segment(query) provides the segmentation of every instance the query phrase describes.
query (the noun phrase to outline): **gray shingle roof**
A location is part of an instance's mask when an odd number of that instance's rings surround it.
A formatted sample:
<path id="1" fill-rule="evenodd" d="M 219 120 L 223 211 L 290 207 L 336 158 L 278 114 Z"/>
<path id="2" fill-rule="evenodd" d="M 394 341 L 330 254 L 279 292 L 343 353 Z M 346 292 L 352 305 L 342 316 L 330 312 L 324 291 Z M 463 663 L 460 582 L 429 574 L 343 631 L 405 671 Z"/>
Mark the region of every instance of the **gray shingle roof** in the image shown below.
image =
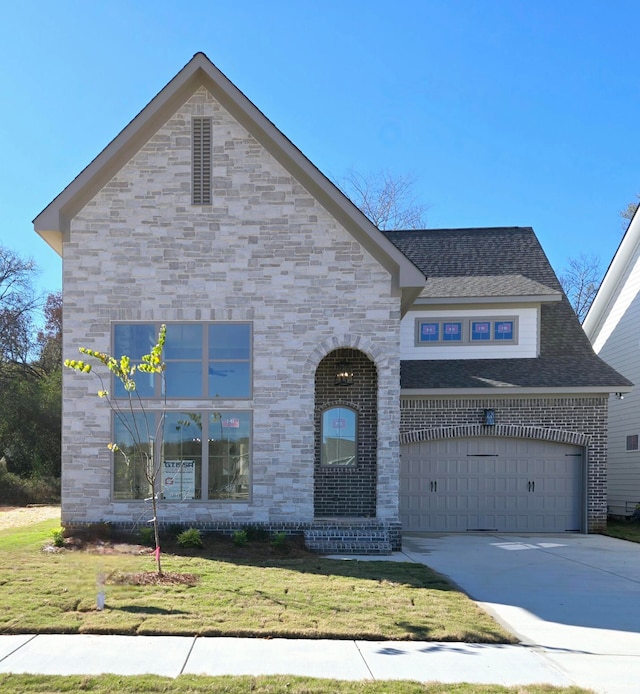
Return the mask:
<path id="1" fill-rule="evenodd" d="M 421 296 L 429 296 L 429 280 L 433 279 L 434 296 L 465 296 L 470 287 L 477 287 L 481 296 L 493 296 L 487 292 L 512 290 L 513 295 L 523 295 L 522 288 L 542 287 L 542 291 L 562 294 L 561 301 L 541 304 L 541 352 L 539 358 L 525 359 L 439 360 L 408 360 L 401 363 L 401 388 L 406 389 L 484 388 L 507 387 L 548 388 L 628 387 L 631 383 L 609 366 L 594 353 L 533 230 L 528 227 L 475 229 L 439 229 L 412 231 L 388 231 L 383 233 L 427 276 L 427 289 Z"/>
<path id="2" fill-rule="evenodd" d="M 559 292 L 529 278 L 514 274 L 515 275 L 492 276 L 446 277 L 428 277 L 424 291 L 420 293 L 420 298 L 463 298 L 529 296 L 544 300 L 548 297 L 557 297 Z"/>

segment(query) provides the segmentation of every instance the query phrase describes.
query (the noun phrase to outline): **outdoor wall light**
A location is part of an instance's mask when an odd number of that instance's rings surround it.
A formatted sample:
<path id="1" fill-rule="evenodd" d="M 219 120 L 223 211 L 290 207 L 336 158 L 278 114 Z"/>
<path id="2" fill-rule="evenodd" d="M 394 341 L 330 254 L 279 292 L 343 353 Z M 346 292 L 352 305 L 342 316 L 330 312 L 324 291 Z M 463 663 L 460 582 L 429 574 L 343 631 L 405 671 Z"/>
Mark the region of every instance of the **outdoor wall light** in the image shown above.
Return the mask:
<path id="1" fill-rule="evenodd" d="M 625 399 L 624 398 L 624 394 L 620 392 L 616 393 L 615 394 L 616 399 L 621 400 Z"/>
<path id="2" fill-rule="evenodd" d="M 483 410 L 483 425 L 488 426 L 495 426 L 495 410 L 488 408 Z"/>
<path id="3" fill-rule="evenodd" d="M 336 371 L 335 385 L 344 386 L 351 386 L 353 383 L 353 370 L 350 364 L 347 361 L 337 362 Z"/>

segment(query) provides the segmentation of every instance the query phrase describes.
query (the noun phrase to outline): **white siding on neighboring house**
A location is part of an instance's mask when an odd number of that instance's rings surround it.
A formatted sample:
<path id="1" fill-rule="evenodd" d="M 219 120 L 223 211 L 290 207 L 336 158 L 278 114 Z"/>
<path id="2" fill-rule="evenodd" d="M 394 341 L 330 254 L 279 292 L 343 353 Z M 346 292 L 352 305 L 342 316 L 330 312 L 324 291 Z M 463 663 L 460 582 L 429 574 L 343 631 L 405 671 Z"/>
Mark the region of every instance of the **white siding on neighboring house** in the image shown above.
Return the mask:
<path id="1" fill-rule="evenodd" d="M 595 352 L 614 368 L 635 384 L 640 384 L 640 249 L 636 248 L 634 256 L 628 264 L 628 269 L 617 293 L 611 302 L 605 319 L 593 343 Z M 610 401 L 608 432 L 608 500 L 609 512 L 615 515 L 626 515 L 632 511 L 636 503 L 640 503 L 640 451 L 626 451 L 626 436 L 640 433 L 640 393 L 637 386 L 621 400 L 613 396 Z"/>
<path id="2" fill-rule="evenodd" d="M 486 359 L 521 358 L 534 358 L 538 356 L 538 308 L 494 308 L 490 307 L 479 309 L 459 309 L 453 310 L 446 308 L 439 310 L 409 311 L 401 321 L 401 360 Z M 416 319 L 429 319 L 438 320 L 443 318 L 460 319 L 494 318 L 516 317 L 518 323 L 517 344 L 465 344 L 461 345 L 443 344 L 416 345 Z"/>

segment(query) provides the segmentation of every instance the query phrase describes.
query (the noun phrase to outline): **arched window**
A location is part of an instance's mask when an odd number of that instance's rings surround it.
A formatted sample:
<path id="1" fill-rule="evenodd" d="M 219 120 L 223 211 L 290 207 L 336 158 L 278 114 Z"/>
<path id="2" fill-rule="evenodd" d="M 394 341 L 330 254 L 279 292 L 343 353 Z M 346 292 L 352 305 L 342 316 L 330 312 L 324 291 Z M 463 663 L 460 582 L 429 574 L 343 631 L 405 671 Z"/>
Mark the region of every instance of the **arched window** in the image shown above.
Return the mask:
<path id="1" fill-rule="evenodd" d="M 342 406 L 327 408 L 322 414 L 321 441 L 321 465 L 333 467 L 355 467 L 357 463 L 357 432 L 358 414 L 354 409 Z"/>

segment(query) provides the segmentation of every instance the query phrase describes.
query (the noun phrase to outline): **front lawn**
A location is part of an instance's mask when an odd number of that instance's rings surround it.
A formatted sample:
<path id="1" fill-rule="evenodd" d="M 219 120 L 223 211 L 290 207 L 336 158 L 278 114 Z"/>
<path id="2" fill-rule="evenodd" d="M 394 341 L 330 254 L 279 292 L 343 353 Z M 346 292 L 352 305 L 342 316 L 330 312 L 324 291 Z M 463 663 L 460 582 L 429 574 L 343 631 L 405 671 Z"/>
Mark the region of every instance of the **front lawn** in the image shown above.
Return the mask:
<path id="1" fill-rule="evenodd" d="M 607 523 L 606 529 L 603 534 L 616 538 L 638 543 L 640 542 L 640 523 L 623 520 L 620 521 L 609 519 Z"/>
<path id="2" fill-rule="evenodd" d="M 127 576 L 153 570 L 154 562 L 147 550 L 128 545 L 114 550 L 109 544 L 93 546 L 93 553 L 79 550 L 43 551 L 58 523 L 48 520 L 31 526 L 0 531 L 0 589 L 2 593 L 0 633 L 74 633 L 331 638 L 379 640 L 427 640 L 514 644 L 516 640 L 469 599 L 439 575 L 423 565 L 381 561 L 330 560 L 298 551 L 286 555 L 260 543 L 238 550 L 229 542 L 205 542 L 205 550 L 189 554 L 163 554 L 163 571 L 196 575 L 196 584 L 132 585 Z M 96 597 L 103 581 L 106 599 L 103 611 L 96 610 Z"/>
<path id="3" fill-rule="evenodd" d="M 285 676 L 251 677 L 210 677 L 183 675 L 175 679 L 149 675 L 145 676 L 127 677 L 114 675 L 78 676 L 0 675 L 0 690 L 5 694 L 46 694 L 73 693 L 85 691 L 95 694 L 168 694 L 197 694 L 202 692 L 226 694 L 293 694 L 355 694 L 588 694 L 589 690 L 576 687 L 558 688 L 548 685 L 534 685 L 507 687 L 498 685 L 421 683 L 406 681 L 343 681 Z"/>

